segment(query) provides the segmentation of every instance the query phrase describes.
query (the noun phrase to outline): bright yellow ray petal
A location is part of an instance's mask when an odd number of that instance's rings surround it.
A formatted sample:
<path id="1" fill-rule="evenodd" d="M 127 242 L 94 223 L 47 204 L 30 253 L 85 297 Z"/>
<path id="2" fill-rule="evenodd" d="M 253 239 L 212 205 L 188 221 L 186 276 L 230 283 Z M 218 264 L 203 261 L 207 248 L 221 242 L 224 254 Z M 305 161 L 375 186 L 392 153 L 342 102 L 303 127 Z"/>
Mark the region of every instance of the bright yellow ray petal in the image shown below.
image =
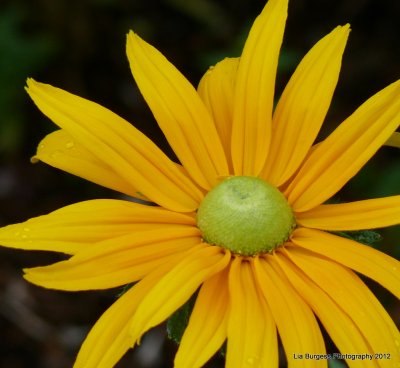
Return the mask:
<path id="1" fill-rule="evenodd" d="M 209 110 L 214 120 L 215 125 L 224 149 L 230 169 L 230 173 L 233 173 L 232 169 L 231 154 L 231 139 L 233 112 L 234 89 L 237 70 L 239 62 L 239 58 L 225 58 L 207 71 L 201 80 L 198 87 L 198 92 L 208 110 Z"/>
<path id="2" fill-rule="evenodd" d="M 304 249 L 297 247 L 289 247 L 287 250 L 291 260 L 337 303 L 346 314 L 352 319 L 368 342 L 374 352 L 379 352 L 384 351 L 391 356 L 391 360 L 386 360 L 382 359 L 379 363 L 381 367 L 393 367 L 393 361 L 400 362 L 400 334 L 393 321 L 385 310 L 376 298 L 355 273 L 345 267 Z"/>
<path id="3" fill-rule="evenodd" d="M 200 368 L 212 357 L 221 346 L 225 340 L 227 335 L 227 312 L 229 303 L 228 286 L 228 272 L 225 270 L 206 280 L 201 288 L 199 293 L 187 327 L 184 333 L 177 352 L 174 363 L 174 368 Z"/>
<path id="4" fill-rule="evenodd" d="M 265 169 L 262 174 L 268 181 L 277 186 L 281 185 L 291 177 L 306 156 L 316 137 L 325 118 L 337 83 L 341 65 L 342 56 L 350 30 L 348 25 L 342 27 L 338 27 L 318 42 L 307 54 L 298 66 L 287 85 L 278 103 L 273 116 L 271 149 L 267 159 Z"/>
<path id="5" fill-rule="evenodd" d="M 127 53 L 132 73 L 141 92 L 167 139 L 180 161 L 195 181 L 206 190 L 217 184 L 217 177 L 228 175 L 228 168 L 223 148 L 212 119 L 210 115 L 193 86 L 162 54 L 131 31 L 128 36 L 127 43 Z"/>
<path id="6" fill-rule="evenodd" d="M 286 275 L 288 280 L 313 310 L 339 350 L 344 354 L 348 353 L 355 354 L 374 354 L 356 325 L 333 299 L 316 285 L 314 282 L 305 275 L 283 254 L 279 253 L 274 257 L 268 257 L 268 262 L 277 270 L 281 269 Z M 376 360 L 363 360 L 348 360 L 347 362 L 350 368 L 378 368 L 379 366 Z"/>
<path id="7" fill-rule="evenodd" d="M 193 211 L 201 200 L 203 195 L 193 182 L 180 171 L 173 162 L 169 160 L 161 150 L 145 136 L 130 124 L 109 110 L 99 105 L 49 85 L 38 83 L 29 78 L 27 91 L 39 109 L 55 123 L 73 137 L 73 141 L 84 147 L 105 164 L 113 168 L 124 181 L 134 182 L 134 186 L 149 199 L 169 209 L 177 211 Z"/>
<path id="8" fill-rule="evenodd" d="M 291 239 L 294 244 L 329 258 L 354 270 L 376 281 L 400 299 L 400 262 L 389 256 L 368 246 L 359 243 L 349 239 L 341 237 L 322 231 L 304 228 L 298 228 L 292 234 Z"/>
<path id="9" fill-rule="evenodd" d="M 194 227 L 171 225 L 169 227 L 137 232 L 101 242 L 95 248 L 80 252 L 68 260 L 59 262 L 48 266 L 25 269 L 25 279 L 35 284 L 48 288 L 73 291 L 78 290 L 105 289 L 130 283 L 139 280 L 165 262 L 170 258 L 183 257 L 182 253 L 199 244 L 201 240 L 199 230 Z"/>
<path id="10" fill-rule="evenodd" d="M 71 135 L 61 129 L 46 136 L 39 144 L 36 155 L 30 160 L 33 162 L 42 161 L 47 164 L 100 185 L 120 192 L 130 196 L 146 200 L 140 193 L 132 181 L 128 182 L 123 178 L 111 167 L 100 160 L 83 146 L 74 140 Z"/>
<path id="11" fill-rule="evenodd" d="M 250 262 L 244 261 L 239 257 L 233 259 L 229 274 L 229 282 L 230 304 L 228 324 L 228 336 L 226 362 L 226 368 L 233 368 L 256 367 L 278 367 L 278 355 L 277 336 L 275 324 L 271 313 L 259 289 L 259 286 L 255 278 Z"/>
<path id="12" fill-rule="evenodd" d="M 258 282 L 266 300 L 269 305 L 278 329 L 278 332 L 282 341 L 290 368 L 307 367 L 327 367 L 327 360 L 294 359 L 297 354 L 326 354 L 324 341 L 318 324 L 315 317 L 310 308 L 301 298 L 286 279 L 282 273 L 270 266 L 267 258 L 255 258 L 254 264 Z"/>
<path id="13" fill-rule="evenodd" d="M 385 143 L 385 145 L 397 148 L 400 148 L 400 133 L 398 132 L 394 132 L 390 137 Z"/>
<path id="14" fill-rule="evenodd" d="M 382 228 L 394 225 L 400 224 L 400 195 L 395 196 L 358 201 L 340 204 L 333 204 L 321 205 L 305 212 L 296 213 L 296 219 L 297 223 L 305 227 L 334 231 L 341 230 L 356 230 Z"/>
<path id="15" fill-rule="evenodd" d="M 102 199 L 85 201 L 67 206 L 45 215 L 33 218 L 21 223 L 15 224 L 0 228 L 0 244 L 9 247 L 30 250 L 38 250 L 62 252 L 68 254 L 74 254 L 88 249 L 100 241 L 132 233 L 139 230 L 156 229 L 161 226 L 175 224 L 194 226 L 195 222 L 193 214 L 183 214 L 169 211 L 158 207 L 142 205 L 137 203 L 127 201 Z"/>
<path id="16" fill-rule="evenodd" d="M 129 334 L 127 325 L 131 319 L 138 304 L 148 290 L 141 286 L 145 284 L 147 287 L 153 286 L 143 281 L 133 287 L 116 301 L 100 318 L 93 327 L 84 342 L 77 357 L 74 368 L 109 368 L 114 366 L 122 357 L 132 344 L 132 340 Z"/>
<path id="17" fill-rule="evenodd" d="M 399 125 L 400 113 L 400 81 L 397 81 L 376 94 L 364 103 L 327 138 L 319 144 L 304 163 L 299 172 L 288 188 L 287 197 L 294 210 L 300 212 L 306 211 L 322 203 L 331 197 L 347 183 L 390 137 Z"/>
<path id="18" fill-rule="evenodd" d="M 153 272 L 136 284 L 123 295 L 104 313 L 93 327 L 86 338 L 80 350 L 75 363 L 74 368 L 109 368 L 114 366 L 128 349 L 134 345 L 134 341 L 129 332 L 130 322 L 140 302 L 160 279 L 164 275 L 175 266 L 179 259 L 177 259 L 162 264 Z"/>
<path id="19" fill-rule="evenodd" d="M 188 300 L 203 282 L 226 267 L 231 257 L 229 251 L 223 251 L 221 248 L 203 243 L 200 247 L 193 248 L 180 263 L 158 282 L 142 301 L 137 310 L 131 324 L 131 334 L 135 340 L 139 340 L 146 331 L 162 322 L 167 318 Z"/>
<path id="20" fill-rule="evenodd" d="M 238 69 L 235 89 L 231 146 L 234 171 L 235 175 L 244 175 L 257 176 L 263 168 L 269 150 L 271 135 L 271 124 L 277 64 L 287 15 L 287 0 L 269 0 L 262 12 L 255 21 L 251 29 L 243 50 Z"/>

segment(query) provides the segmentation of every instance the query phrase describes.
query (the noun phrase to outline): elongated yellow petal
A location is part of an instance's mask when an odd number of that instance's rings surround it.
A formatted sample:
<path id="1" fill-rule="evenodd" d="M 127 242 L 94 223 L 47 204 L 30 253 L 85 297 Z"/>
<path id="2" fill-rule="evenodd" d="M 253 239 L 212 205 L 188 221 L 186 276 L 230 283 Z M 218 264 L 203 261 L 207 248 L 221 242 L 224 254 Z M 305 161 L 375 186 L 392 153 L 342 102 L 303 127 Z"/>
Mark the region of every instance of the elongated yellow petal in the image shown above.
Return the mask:
<path id="1" fill-rule="evenodd" d="M 127 43 L 127 53 L 132 73 L 141 92 L 167 139 L 180 161 L 195 181 L 206 190 L 217 184 L 217 177 L 228 175 L 228 168 L 222 145 L 214 124 L 210 115 L 193 86 L 162 54 L 131 31 L 128 36 Z"/>
<path id="2" fill-rule="evenodd" d="M 227 265 L 231 256 L 229 252 L 223 252 L 221 248 L 202 243 L 201 246 L 193 248 L 180 263 L 158 282 L 142 301 L 137 310 L 131 324 L 131 334 L 135 340 L 139 340 L 146 331 L 162 322 L 167 318 L 188 300 L 203 282 L 213 275 L 224 269 Z"/>
<path id="3" fill-rule="evenodd" d="M 364 338 L 358 327 L 332 298 L 322 290 L 310 279 L 288 259 L 286 255 L 277 252 L 276 257 L 269 257 L 269 263 L 276 269 L 280 269 L 286 274 L 287 278 L 293 286 L 312 309 L 317 316 L 339 350 L 344 354 L 372 354 L 374 353 Z M 367 368 L 371 367 L 375 368 L 379 367 L 377 360 L 346 360 L 350 368 Z"/>
<path id="4" fill-rule="evenodd" d="M 255 258 L 254 263 L 256 273 L 260 287 L 270 308 L 277 326 L 285 351 L 287 359 L 290 368 L 305 367 L 327 367 L 327 360 L 322 360 L 298 359 L 299 354 L 326 354 L 324 342 L 320 329 L 315 317 L 310 308 L 297 293 L 286 279 L 280 270 L 276 270 L 268 263 L 269 257 L 264 258 Z"/>
<path id="5" fill-rule="evenodd" d="M 38 250 L 62 252 L 68 254 L 73 254 L 90 249 L 98 242 L 142 230 L 159 228 L 161 226 L 169 226 L 173 224 L 195 226 L 195 220 L 193 214 L 184 214 L 173 212 L 157 207 L 143 205 L 127 201 L 102 199 L 104 200 L 91 200 L 70 205 L 57 210 L 46 215 L 33 218 L 21 223 L 15 224 L 0 228 L 0 244 L 9 247 L 30 250 Z"/>
<path id="6" fill-rule="evenodd" d="M 269 0 L 262 12 L 255 21 L 251 29 L 243 50 L 238 69 L 235 90 L 231 149 L 234 171 L 235 175 L 243 175 L 258 176 L 264 165 L 269 150 L 271 135 L 271 124 L 277 64 L 287 15 L 287 0 Z"/>
<path id="7" fill-rule="evenodd" d="M 337 83 L 341 65 L 342 56 L 347 40 L 349 32 L 349 25 L 338 27 L 322 39 L 311 49 L 298 66 L 287 85 L 279 101 L 273 116 L 271 149 L 267 159 L 265 169 L 261 175 L 274 185 L 279 186 L 289 179 L 298 168 L 306 156 L 316 137 L 325 118 Z"/>
<path id="8" fill-rule="evenodd" d="M 59 262 L 48 266 L 25 269 L 25 279 L 35 284 L 48 288 L 74 291 L 75 290 L 106 289 L 130 283 L 139 280 L 165 262 L 170 258 L 183 257 L 183 253 L 200 243 L 201 239 L 199 230 L 194 227 L 171 225 L 169 227 L 137 232 L 105 241 L 99 244 L 94 248 L 80 252 L 68 260 Z"/>
<path id="9" fill-rule="evenodd" d="M 86 338 L 80 350 L 73 368 L 110 368 L 114 366 L 128 349 L 133 346 L 135 342 L 132 338 L 129 332 L 130 322 L 138 306 L 141 301 L 164 275 L 175 266 L 179 259 L 177 259 L 162 264 L 153 272 L 136 284 L 116 301 L 101 317 L 93 327 Z"/>
<path id="10" fill-rule="evenodd" d="M 203 195 L 193 182 L 180 171 L 173 162 L 168 159 L 162 151 L 145 136 L 130 124 L 109 110 L 99 105 L 49 85 L 38 83 L 29 78 L 27 92 L 42 112 L 73 137 L 72 145 L 76 141 L 79 145 L 84 147 L 100 160 L 112 168 L 123 179 L 128 182 L 133 182 L 135 187 L 149 199 L 171 210 L 187 212 L 195 210 Z"/>
<path id="11" fill-rule="evenodd" d="M 307 227 L 333 231 L 342 230 L 355 230 L 380 228 L 400 224 L 400 195 L 388 197 L 373 199 L 340 204 L 333 204 L 321 205 L 308 211 L 296 214 L 296 220 L 298 224 Z"/>
<path id="12" fill-rule="evenodd" d="M 198 92 L 205 105 L 212 115 L 218 133 L 224 148 L 225 153 L 229 165 L 230 173 L 233 173 L 231 157 L 231 145 L 232 123 L 233 115 L 234 89 L 237 70 L 239 62 L 239 58 L 225 58 L 207 71 L 201 80 L 198 87 Z"/>
<path id="13" fill-rule="evenodd" d="M 368 246 L 359 243 L 346 238 L 341 237 L 318 230 L 303 228 L 298 228 L 292 234 L 291 239 L 294 244 L 329 258 L 354 270 L 376 281 L 400 299 L 400 262 L 393 258 Z"/>
<path id="14" fill-rule="evenodd" d="M 226 363 L 226 368 L 261 367 L 278 367 L 278 357 L 277 336 L 275 324 L 271 312 L 262 295 L 252 270 L 253 266 L 247 261 L 244 261 L 239 257 L 233 260 L 229 274 L 229 281 L 230 303 L 228 326 L 228 337 Z"/>
<path id="15" fill-rule="evenodd" d="M 176 355 L 174 365 L 175 368 L 200 368 L 215 354 L 225 340 L 227 335 L 227 312 L 229 303 L 228 286 L 228 272 L 225 270 L 206 280 L 201 288 L 199 293 L 187 327 L 183 336 Z"/>
<path id="16" fill-rule="evenodd" d="M 291 247 L 287 249 L 291 259 L 300 268 L 323 290 L 329 295 L 354 322 L 358 327 L 361 332 L 374 352 L 383 351 L 390 355 L 391 360 L 381 360 L 380 367 L 393 367 L 393 361 L 400 362 L 400 334 L 394 323 L 388 314 L 376 298 L 354 272 L 345 267 L 304 249 L 296 247 Z"/>
<path id="17" fill-rule="evenodd" d="M 397 148 L 400 148 L 400 133 L 398 132 L 394 132 L 385 143 L 385 145 Z"/>
<path id="18" fill-rule="evenodd" d="M 116 301 L 100 318 L 93 327 L 84 342 L 77 357 L 74 368 L 109 368 L 114 366 L 122 357 L 132 344 L 132 339 L 129 334 L 127 325 L 131 319 L 136 308 L 141 299 L 146 294 L 147 290 L 140 286 L 147 283 L 143 281 L 133 287 Z M 151 284 L 146 286 L 152 286 Z"/>
<path id="19" fill-rule="evenodd" d="M 42 140 L 38 146 L 37 153 L 31 160 L 33 162 L 40 160 L 52 166 L 95 183 L 128 195 L 134 197 L 146 200 L 140 193 L 132 181 L 128 182 L 123 178 L 111 167 L 99 159 L 84 147 L 73 139 L 71 135 L 61 129 L 48 135 Z"/>
<path id="20" fill-rule="evenodd" d="M 288 188 L 287 193 L 288 199 L 295 211 L 301 212 L 306 211 L 320 204 L 332 196 L 347 183 L 389 138 L 399 125 L 400 113 L 400 81 L 397 81 L 376 94 L 363 104 L 326 139 L 318 145 L 305 162 L 297 175 Z"/>

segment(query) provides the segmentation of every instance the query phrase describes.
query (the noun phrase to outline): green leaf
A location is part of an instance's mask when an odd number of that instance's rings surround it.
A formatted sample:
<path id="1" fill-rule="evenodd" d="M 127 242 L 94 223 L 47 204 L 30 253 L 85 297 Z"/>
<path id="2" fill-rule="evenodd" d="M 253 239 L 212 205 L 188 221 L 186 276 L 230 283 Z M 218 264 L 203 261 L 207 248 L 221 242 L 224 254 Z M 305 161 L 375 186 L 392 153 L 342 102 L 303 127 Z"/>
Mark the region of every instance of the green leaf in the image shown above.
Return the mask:
<path id="1" fill-rule="evenodd" d="M 366 245 L 373 246 L 377 243 L 382 240 L 382 237 L 378 232 L 370 230 L 361 230 L 357 231 L 339 232 L 334 232 L 335 234 L 358 242 Z"/>
<path id="2" fill-rule="evenodd" d="M 173 314 L 170 317 L 167 322 L 167 333 L 169 338 L 179 344 L 182 338 L 184 332 L 188 324 L 190 316 L 192 312 L 197 295 L 197 293 L 191 297 L 188 302 L 187 302 Z"/>

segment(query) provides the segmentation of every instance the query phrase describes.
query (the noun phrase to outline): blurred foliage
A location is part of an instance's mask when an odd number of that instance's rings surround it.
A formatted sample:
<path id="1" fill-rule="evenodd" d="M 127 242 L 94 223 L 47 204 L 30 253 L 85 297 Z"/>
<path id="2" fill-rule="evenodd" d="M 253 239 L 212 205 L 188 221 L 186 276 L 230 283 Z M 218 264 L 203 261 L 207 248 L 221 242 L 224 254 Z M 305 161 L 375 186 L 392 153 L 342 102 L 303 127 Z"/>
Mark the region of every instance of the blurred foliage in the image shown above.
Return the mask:
<path id="1" fill-rule="evenodd" d="M 55 49 L 56 45 L 55 41 L 50 34 L 27 35 L 20 30 L 24 15 L 20 8 L 11 6 L 0 12 L 0 60 L 0 110 L 1 114 L 0 135 L 0 155 L 10 156 L 14 152 L 19 149 L 22 141 L 24 117 L 20 107 L 26 102 L 25 95 L 21 95 L 21 89 L 25 82 L 27 75 L 43 67 L 51 56 Z"/>
<path id="2" fill-rule="evenodd" d="M 192 312 L 195 302 L 197 294 L 192 296 L 188 302 L 187 302 L 181 307 L 168 319 L 167 324 L 167 333 L 169 338 L 179 344 L 182 338 L 184 332 L 188 324 L 190 316 Z"/>
<path id="3" fill-rule="evenodd" d="M 373 246 L 377 246 L 377 243 L 382 240 L 382 237 L 378 232 L 370 230 L 359 230 L 361 231 L 341 232 L 337 232 L 336 234 L 343 237 L 353 240 L 366 245 Z"/>

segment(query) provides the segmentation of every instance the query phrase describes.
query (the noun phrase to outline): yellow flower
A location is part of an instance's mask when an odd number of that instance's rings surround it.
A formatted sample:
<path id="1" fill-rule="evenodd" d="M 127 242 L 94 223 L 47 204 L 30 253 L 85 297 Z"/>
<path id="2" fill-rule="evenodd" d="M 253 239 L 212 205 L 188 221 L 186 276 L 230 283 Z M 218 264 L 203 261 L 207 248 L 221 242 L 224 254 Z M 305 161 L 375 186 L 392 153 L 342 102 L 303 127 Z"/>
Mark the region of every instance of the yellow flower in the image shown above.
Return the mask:
<path id="1" fill-rule="evenodd" d="M 0 229 L 0 243 L 8 247 L 64 252 L 72 257 L 49 266 L 26 269 L 25 279 L 44 287 L 71 291 L 111 288 L 131 283 L 136 283 L 108 309 L 89 333 L 77 357 L 75 367 L 112 367 L 148 330 L 164 321 L 199 289 L 193 311 L 175 359 L 175 368 L 190 368 L 203 366 L 227 339 L 226 368 L 278 367 L 278 333 L 290 367 L 327 367 L 326 350 L 317 317 L 351 367 L 398 367 L 400 362 L 400 335 L 392 319 L 356 273 L 372 279 L 400 298 L 400 262 L 374 249 L 330 232 L 379 228 L 400 223 L 400 195 L 340 204 L 323 204 L 343 187 L 393 134 L 400 122 L 400 82 L 394 83 L 367 100 L 324 141 L 313 145 L 327 112 L 338 78 L 342 57 L 349 31 L 348 25 L 336 28 L 313 47 L 299 64 L 273 112 L 275 74 L 287 15 L 287 0 L 270 0 L 252 27 L 240 58 L 223 60 L 205 74 L 197 90 L 155 49 L 132 32 L 128 35 L 127 52 L 134 79 L 181 164 L 173 163 L 147 138 L 130 124 L 105 108 L 56 88 L 29 80 L 27 90 L 39 109 L 61 128 L 41 141 L 35 159 L 130 196 L 155 202 L 156 207 L 125 200 L 93 200 L 71 205 L 49 214 Z M 354 359 L 354 354 L 388 353 L 386 360 Z"/>

